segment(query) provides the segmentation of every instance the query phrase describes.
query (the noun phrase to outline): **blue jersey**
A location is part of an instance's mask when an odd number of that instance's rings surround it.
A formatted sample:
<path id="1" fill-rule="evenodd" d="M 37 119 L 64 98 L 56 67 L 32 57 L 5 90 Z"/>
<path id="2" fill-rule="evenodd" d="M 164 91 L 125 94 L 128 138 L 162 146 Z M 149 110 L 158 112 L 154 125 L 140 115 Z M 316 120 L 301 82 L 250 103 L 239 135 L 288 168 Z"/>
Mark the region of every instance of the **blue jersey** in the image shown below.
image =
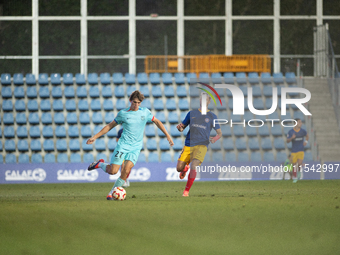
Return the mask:
<path id="1" fill-rule="evenodd" d="M 304 138 L 307 134 L 306 130 L 305 130 L 301 128 L 297 131 L 293 129 L 292 129 L 288 132 L 287 136 L 288 140 L 290 138 L 295 134 L 296 138 L 292 140 L 292 147 L 291 152 L 293 153 L 301 151 L 304 151 L 304 147 L 303 142 L 304 144 Z"/>
<path id="2" fill-rule="evenodd" d="M 212 128 L 216 129 L 214 130 L 220 129 L 220 124 L 216 123 L 214 128 L 213 125 L 214 121 L 214 119 L 218 119 L 216 115 L 210 111 L 208 111 L 206 115 L 202 115 L 200 111 L 201 110 L 191 110 L 193 111 L 189 111 L 184 120 L 182 123 L 186 126 L 189 125 L 190 129 L 186 137 L 185 144 L 185 146 L 192 147 L 198 145 L 203 145 L 208 146 L 209 144 L 210 133 L 212 129 Z"/>
<path id="3" fill-rule="evenodd" d="M 146 108 L 140 107 L 138 111 L 132 111 L 128 108 L 124 109 L 119 112 L 114 120 L 118 124 L 122 124 L 124 131 L 121 136 L 118 142 L 118 145 L 126 150 L 133 150 L 142 149 L 143 141 L 143 137 L 145 126 L 148 121 L 152 121 L 154 117 L 150 111 L 150 110 Z"/>

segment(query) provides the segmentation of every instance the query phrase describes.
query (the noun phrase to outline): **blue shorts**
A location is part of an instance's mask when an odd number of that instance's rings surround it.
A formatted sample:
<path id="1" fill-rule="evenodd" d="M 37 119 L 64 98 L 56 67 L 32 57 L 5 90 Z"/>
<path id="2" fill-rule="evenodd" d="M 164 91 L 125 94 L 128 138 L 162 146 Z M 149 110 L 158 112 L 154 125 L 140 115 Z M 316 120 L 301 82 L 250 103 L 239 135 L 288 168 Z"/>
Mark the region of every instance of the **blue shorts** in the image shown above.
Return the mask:
<path id="1" fill-rule="evenodd" d="M 141 150 L 140 149 L 132 150 L 131 149 L 129 150 L 123 149 L 121 146 L 117 145 L 111 157 L 111 164 L 122 165 L 123 161 L 129 160 L 130 161 L 135 165 L 137 161 Z"/>

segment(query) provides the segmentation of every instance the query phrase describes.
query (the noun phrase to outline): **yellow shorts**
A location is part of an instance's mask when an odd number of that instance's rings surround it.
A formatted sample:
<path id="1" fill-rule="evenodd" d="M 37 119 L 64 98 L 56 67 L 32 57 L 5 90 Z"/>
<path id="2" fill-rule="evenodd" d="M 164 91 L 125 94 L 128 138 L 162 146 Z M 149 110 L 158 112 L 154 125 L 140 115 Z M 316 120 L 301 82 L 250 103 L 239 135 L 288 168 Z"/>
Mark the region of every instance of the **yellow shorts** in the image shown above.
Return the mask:
<path id="1" fill-rule="evenodd" d="M 204 160 L 207 150 L 207 146 L 203 145 L 198 145 L 192 147 L 184 146 L 178 160 L 185 162 L 188 164 L 194 159 L 200 160 L 201 164 Z"/>
<path id="2" fill-rule="evenodd" d="M 299 158 L 300 159 L 303 160 L 304 158 L 304 151 L 298 151 L 300 152 L 292 153 L 291 152 L 292 158 L 292 163 L 295 164 Z"/>

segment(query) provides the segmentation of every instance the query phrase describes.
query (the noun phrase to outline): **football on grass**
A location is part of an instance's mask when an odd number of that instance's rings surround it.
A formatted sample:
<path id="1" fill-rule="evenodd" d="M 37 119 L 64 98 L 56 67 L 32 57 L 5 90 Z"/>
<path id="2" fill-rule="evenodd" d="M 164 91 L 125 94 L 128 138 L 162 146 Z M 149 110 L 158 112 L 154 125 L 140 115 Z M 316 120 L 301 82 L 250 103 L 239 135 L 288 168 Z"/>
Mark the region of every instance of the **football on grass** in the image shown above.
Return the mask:
<path id="1" fill-rule="evenodd" d="M 120 187 L 115 187 L 117 188 L 114 188 L 112 196 L 115 200 L 119 200 L 121 201 L 125 199 L 126 197 L 126 192 L 124 188 Z"/>

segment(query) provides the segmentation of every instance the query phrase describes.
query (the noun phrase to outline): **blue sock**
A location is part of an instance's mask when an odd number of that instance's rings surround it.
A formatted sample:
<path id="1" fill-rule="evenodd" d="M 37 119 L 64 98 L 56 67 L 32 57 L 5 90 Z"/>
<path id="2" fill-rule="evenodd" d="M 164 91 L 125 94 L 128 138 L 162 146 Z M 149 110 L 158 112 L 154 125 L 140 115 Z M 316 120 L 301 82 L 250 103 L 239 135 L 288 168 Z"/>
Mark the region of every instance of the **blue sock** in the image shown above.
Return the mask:
<path id="1" fill-rule="evenodd" d="M 106 171 L 106 166 L 109 165 L 109 164 L 101 162 L 100 164 L 99 162 L 99 168 L 101 168 L 105 173 Z"/>
<path id="2" fill-rule="evenodd" d="M 119 177 L 116 181 L 109 194 L 111 194 L 112 196 L 113 190 L 115 187 L 120 187 L 126 182 L 124 180 Z"/>

